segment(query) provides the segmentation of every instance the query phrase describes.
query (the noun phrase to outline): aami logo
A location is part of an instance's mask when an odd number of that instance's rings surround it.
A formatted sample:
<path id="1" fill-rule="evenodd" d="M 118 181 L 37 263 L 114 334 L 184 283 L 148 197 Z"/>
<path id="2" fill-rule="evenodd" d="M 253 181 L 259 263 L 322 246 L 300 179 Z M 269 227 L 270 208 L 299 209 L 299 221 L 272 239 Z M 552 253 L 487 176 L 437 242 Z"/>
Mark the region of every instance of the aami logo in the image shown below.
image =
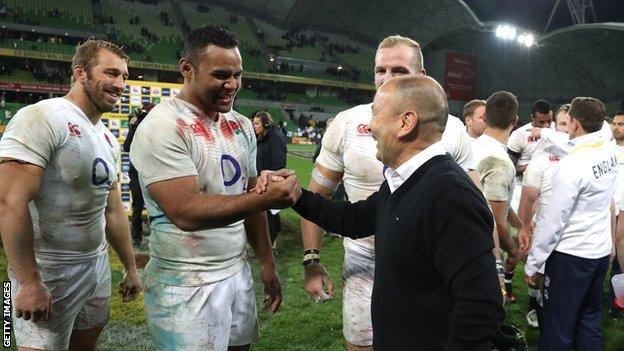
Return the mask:
<path id="1" fill-rule="evenodd" d="M 553 162 L 557 162 L 560 161 L 560 157 L 557 155 L 550 155 L 549 157 L 549 161 Z"/>
<path id="2" fill-rule="evenodd" d="M 358 124 L 357 129 L 357 135 L 360 136 L 371 136 L 370 129 L 369 131 L 368 125 L 364 124 Z"/>
<path id="3" fill-rule="evenodd" d="M 69 127 L 70 136 L 74 136 L 79 137 L 81 136 L 81 133 L 78 127 L 78 125 L 73 124 L 69 122 L 68 123 L 68 129 Z"/>

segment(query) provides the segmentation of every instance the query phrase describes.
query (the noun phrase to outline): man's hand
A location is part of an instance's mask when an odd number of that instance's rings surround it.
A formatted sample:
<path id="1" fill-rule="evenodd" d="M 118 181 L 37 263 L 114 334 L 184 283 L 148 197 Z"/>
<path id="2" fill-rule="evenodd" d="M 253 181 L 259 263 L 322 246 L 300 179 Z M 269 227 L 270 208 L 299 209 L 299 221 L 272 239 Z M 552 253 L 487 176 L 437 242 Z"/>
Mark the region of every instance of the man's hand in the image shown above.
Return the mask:
<path id="1" fill-rule="evenodd" d="M 142 289 L 141 282 L 136 269 L 135 269 L 128 272 L 125 277 L 123 281 L 119 285 L 119 291 L 118 291 L 121 296 L 123 302 L 128 302 L 134 300 L 138 295 Z"/>
<path id="2" fill-rule="evenodd" d="M 271 171 L 267 170 L 261 171 L 260 175 L 257 178 L 255 187 L 249 191 L 254 191 L 260 195 L 265 192 L 270 181 L 279 182 L 277 181 L 282 181 L 291 176 L 295 175 L 295 171 L 286 169 L 282 169 L 277 171 Z"/>
<path id="3" fill-rule="evenodd" d="M 278 276 L 275 270 L 274 265 L 270 264 L 262 265 L 260 272 L 260 277 L 264 285 L 264 308 L 269 310 L 273 313 L 277 312 L 280 306 L 282 301 L 281 288 L 281 284 Z"/>
<path id="4" fill-rule="evenodd" d="M 19 286 L 15 301 L 15 305 L 16 317 L 35 322 L 45 322 L 50 316 L 52 308 L 52 299 L 49 289 L 40 281 L 32 283 L 22 284 Z"/>
<path id="5" fill-rule="evenodd" d="M 522 256 L 526 256 L 528 254 L 531 244 L 532 235 L 532 231 L 526 227 L 522 227 L 518 232 L 517 236 L 519 241 L 520 247 L 519 249 Z"/>
<path id="6" fill-rule="evenodd" d="M 301 186 L 298 179 L 294 174 L 282 181 L 275 181 L 271 180 L 267 185 L 266 191 L 261 196 L 266 198 L 268 208 L 276 209 L 289 207 L 294 205 L 298 200 L 302 193 Z M 273 176 L 270 178 L 281 177 L 279 176 Z"/>
<path id="7" fill-rule="evenodd" d="M 332 299 L 334 294 L 333 283 L 329 275 L 321 263 L 313 263 L 304 267 L 304 287 L 306 292 L 317 302 L 321 302 L 327 300 Z M 326 285 L 327 291 L 324 290 L 323 285 Z"/>
<path id="8" fill-rule="evenodd" d="M 541 135 L 541 128 L 537 127 L 535 127 L 531 129 L 531 134 L 530 139 L 534 141 L 540 139 Z"/>

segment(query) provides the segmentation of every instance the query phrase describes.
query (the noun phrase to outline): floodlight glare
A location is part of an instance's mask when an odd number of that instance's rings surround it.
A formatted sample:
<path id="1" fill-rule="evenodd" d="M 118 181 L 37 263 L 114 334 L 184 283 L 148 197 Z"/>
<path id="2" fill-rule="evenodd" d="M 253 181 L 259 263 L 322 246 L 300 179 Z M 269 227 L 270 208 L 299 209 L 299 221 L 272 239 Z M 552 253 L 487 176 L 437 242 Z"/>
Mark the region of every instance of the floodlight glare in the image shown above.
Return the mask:
<path id="1" fill-rule="evenodd" d="M 515 28 L 508 25 L 500 25 L 496 27 L 495 33 L 497 37 L 506 40 L 514 40 L 516 37 L 516 30 Z"/>
<path id="2" fill-rule="evenodd" d="M 528 47 L 532 46 L 534 43 L 534 38 L 532 34 L 528 33 L 524 33 L 521 35 L 519 35 L 517 39 L 518 43 L 522 44 Z"/>

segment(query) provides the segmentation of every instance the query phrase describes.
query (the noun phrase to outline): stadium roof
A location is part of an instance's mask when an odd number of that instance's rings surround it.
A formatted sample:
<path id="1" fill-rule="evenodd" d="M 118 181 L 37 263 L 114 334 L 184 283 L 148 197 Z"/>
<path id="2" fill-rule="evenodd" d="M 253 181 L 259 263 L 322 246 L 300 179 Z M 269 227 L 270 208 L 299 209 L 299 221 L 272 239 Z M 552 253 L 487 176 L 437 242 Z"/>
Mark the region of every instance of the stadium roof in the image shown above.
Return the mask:
<path id="1" fill-rule="evenodd" d="M 290 28 L 299 28 L 320 30 L 336 33 L 342 33 L 372 45 L 376 45 L 380 39 L 393 34 L 401 34 L 416 38 L 424 46 L 438 36 L 457 28 L 469 26 L 479 26 L 480 22 L 464 1 L 456 0 L 299 0 L 235 0 L 230 2 L 247 9 L 254 11 L 261 9 L 266 14 L 281 22 Z"/>
<path id="2" fill-rule="evenodd" d="M 528 49 L 514 43 L 505 43 L 495 39 L 492 31 L 497 23 L 480 21 L 472 10 L 461 0 L 233 0 L 236 5 L 256 12 L 260 11 L 291 28 L 303 28 L 343 34 L 374 47 L 383 38 L 392 34 L 406 35 L 419 41 L 425 53 L 437 50 L 450 50 L 473 54 L 479 57 L 479 96 L 486 96 L 494 91 L 504 89 L 517 93 L 522 100 L 549 99 L 556 101 L 565 101 L 574 96 L 585 95 L 594 96 L 609 101 L 621 99 L 624 77 L 624 23 L 610 23 L 570 26 L 559 29 L 537 39 L 537 45 Z"/>
<path id="3" fill-rule="evenodd" d="M 450 50 L 474 54 L 479 57 L 479 96 L 486 96 L 497 90 L 509 90 L 515 92 L 523 101 L 544 98 L 555 101 L 566 101 L 575 96 L 593 96 L 608 101 L 620 100 L 624 83 L 624 64 L 621 59 L 624 54 L 624 23 L 608 23 L 570 26 L 552 32 L 538 39 L 536 46 L 528 48 L 518 45 L 514 42 L 505 42 L 494 39 L 492 32 L 487 29 L 494 25 L 485 23 L 481 29 L 456 30 L 445 34 L 429 45 L 424 51 L 442 48 Z"/>

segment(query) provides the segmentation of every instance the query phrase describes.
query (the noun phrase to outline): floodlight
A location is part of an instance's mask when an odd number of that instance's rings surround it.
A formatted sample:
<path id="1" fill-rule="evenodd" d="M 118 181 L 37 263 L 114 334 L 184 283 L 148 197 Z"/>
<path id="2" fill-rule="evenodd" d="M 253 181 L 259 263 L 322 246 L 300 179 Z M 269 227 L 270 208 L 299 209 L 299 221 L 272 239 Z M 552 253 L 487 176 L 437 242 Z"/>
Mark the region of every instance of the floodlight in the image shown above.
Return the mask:
<path id="1" fill-rule="evenodd" d="M 516 30 L 514 27 L 507 25 L 499 25 L 498 27 L 497 25 L 495 32 L 497 37 L 506 40 L 514 40 L 516 37 Z"/>

